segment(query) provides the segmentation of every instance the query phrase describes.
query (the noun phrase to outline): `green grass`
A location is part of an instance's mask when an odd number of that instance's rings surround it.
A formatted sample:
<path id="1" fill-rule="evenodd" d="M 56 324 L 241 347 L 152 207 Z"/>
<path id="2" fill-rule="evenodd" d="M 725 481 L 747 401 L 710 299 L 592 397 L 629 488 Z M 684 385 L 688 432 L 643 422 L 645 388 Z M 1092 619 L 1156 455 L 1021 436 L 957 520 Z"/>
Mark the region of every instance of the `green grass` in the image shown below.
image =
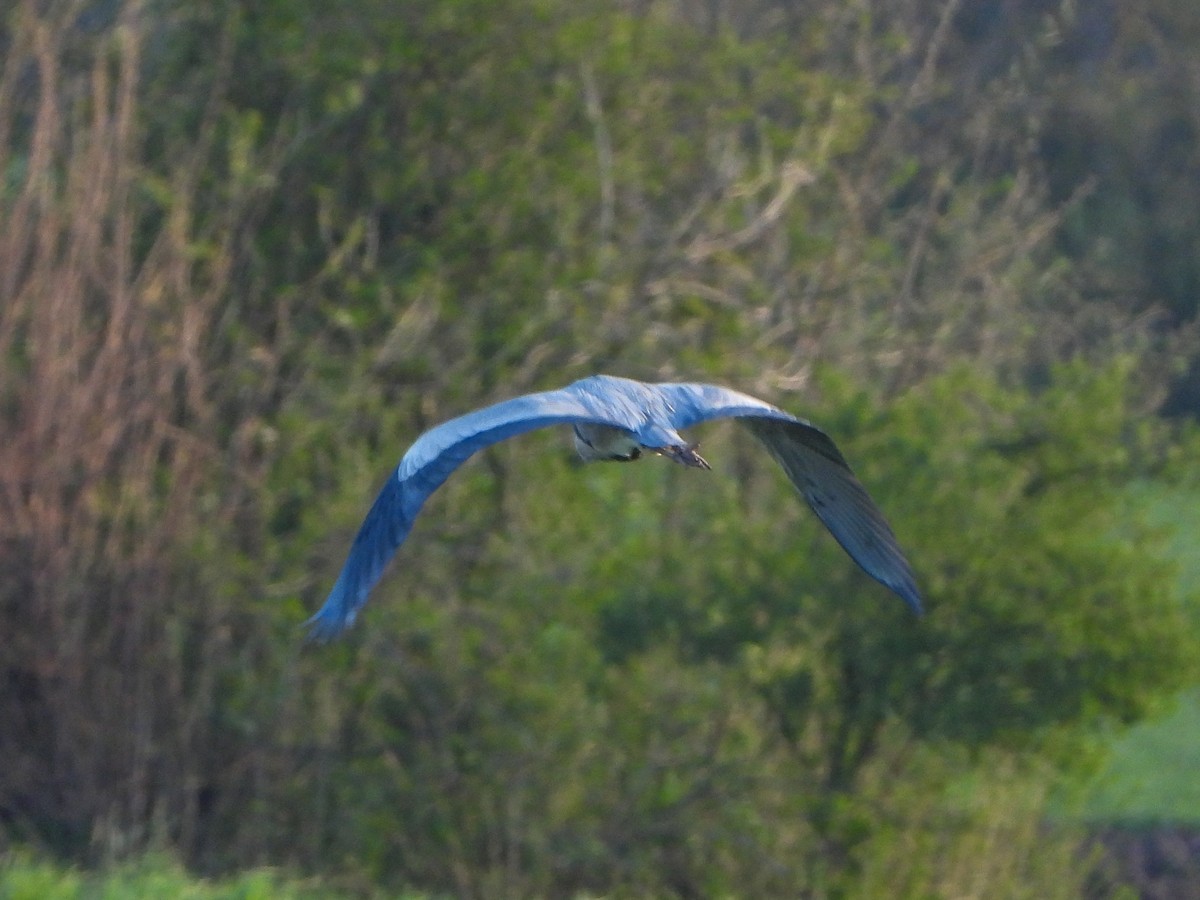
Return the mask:
<path id="1" fill-rule="evenodd" d="M 1200 486 L 1188 488 L 1150 483 L 1143 483 L 1134 489 L 1135 502 L 1141 505 L 1146 523 L 1165 530 L 1166 538 L 1166 549 L 1179 568 L 1179 591 L 1196 615 L 1200 618 L 1200 556 L 1196 537 L 1200 532 Z"/>
<path id="2" fill-rule="evenodd" d="M 225 879 L 211 880 L 191 876 L 169 857 L 152 854 L 135 862 L 96 871 L 87 871 L 42 859 L 21 851 L 10 851 L 0 856 L 0 900 L 161 900 L 166 897 L 175 900 L 310 900 L 361 897 L 364 893 L 349 894 L 331 889 L 315 881 L 289 878 L 271 869 L 252 870 Z M 426 895 L 398 894 L 396 900 L 422 900 Z"/>
<path id="3" fill-rule="evenodd" d="M 1200 825 L 1200 701 L 1200 688 L 1182 695 L 1176 708 L 1161 717 L 1138 725 L 1115 739 L 1107 764 L 1085 790 L 1077 815 L 1086 822 L 1099 823 Z M 1167 530 L 1167 548 L 1179 567 L 1179 593 L 1200 620 L 1200 553 L 1195 535 L 1200 534 L 1200 491 L 1148 484 L 1137 487 L 1135 496 L 1147 523 Z"/>
<path id="4" fill-rule="evenodd" d="M 149 858 L 134 865 L 122 866 L 103 872 L 90 873 L 33 857 L 23 853 L 9 853 L 0 860 L 0 900 L 117 900 L 172 897 L 187 900 L 268 900 L 272 898 L 291 900 L 329 896 L 328 892 L 318 893 L 289 884 L 269 871 L 249 872 L 231 879 L 215 882 L 192 878 L 168 860 Z"/>
<path id="5" fill-rule="evenodd" d="M 1141 724 L 1116 740 L 1104 769 L 1088 787 L 1077 815 L 1085 821 L 1130 824 L 1170 824 L 1200 825 L 1200 719 L 1200 690 L 1182 697 L 1178 708 L 1163 718 Z"/>

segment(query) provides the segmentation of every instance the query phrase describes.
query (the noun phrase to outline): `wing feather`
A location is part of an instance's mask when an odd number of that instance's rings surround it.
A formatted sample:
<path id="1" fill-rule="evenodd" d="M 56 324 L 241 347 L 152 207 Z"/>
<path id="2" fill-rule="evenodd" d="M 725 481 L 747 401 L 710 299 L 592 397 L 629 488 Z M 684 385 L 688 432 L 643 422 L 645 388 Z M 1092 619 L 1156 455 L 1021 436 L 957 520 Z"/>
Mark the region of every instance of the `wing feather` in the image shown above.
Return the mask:
<path id="1" fill-rule="evenodd" d="M 633 430 L 640 423 L 630 420 L 629 410 L 592 393 L 572 387 L 522 396 L 468 413 L 433 428 L 421 435 L 405 454 L 394 473 L 384 485 L 358 531 L 344 565 L 325 603 L 306 623 L 313 637 L 322 641 L 336 636 L 351 624 L 398 547 L 408 535 L 425 501 L 458 467 L 477 451 L 510 437 L 556 424 L 596 423 Z"/>
<path id="2" fill-rule="evenodd" d="M 748 416 L 776 417 L 796 421 L 794 417 L 772 405 L 746 394 L 716 385 L 697 383 L 661 383 L 653 386 L 665 402 L 672 426 L 678 429 L 685 429 L 697 424 L 721 418 L 735 418 Z"/>
<path id="3" fill-rule="evenodd" d="M 739 420 L 750 430 L 782 467 L 790 480 L 824 524 L 854 561 L 869 575 L 895 592 L 917 613 L 921 613 L 921 601 L 912 571 L 889 524 L 829 437 L 814 426 L 801 421 L 759 417 L 744 417 Z"/>
<path id="4" fill-rule="evenodd" d="M 749 429 L 779 463 L 795 487 L 848 554 L 866 573 L 898 594 L 916 613 L 921 613 L 921 600 L 909 565 L 888 522 L 855 475 L 832 439 L 817 427 L 752 396 L 716 385 L 693 383 L 668 383 L 656 385 L 666 402 L 673 426 L 680 429 L 714 419 L 734 418 Z"/>

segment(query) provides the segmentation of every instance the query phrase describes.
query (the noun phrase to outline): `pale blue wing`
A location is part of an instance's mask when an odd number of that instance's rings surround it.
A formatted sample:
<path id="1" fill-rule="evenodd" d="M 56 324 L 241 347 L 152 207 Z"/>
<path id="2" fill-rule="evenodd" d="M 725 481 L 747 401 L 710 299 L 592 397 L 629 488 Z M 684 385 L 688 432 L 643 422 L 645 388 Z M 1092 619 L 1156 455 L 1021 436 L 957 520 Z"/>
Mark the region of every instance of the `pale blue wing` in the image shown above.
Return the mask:
<path id="1" fill-rule="evenodd" d="M 645 418 L 618 398 L 610 400 L 604 391 L 581 389 L 585 381 L 564 389 L 527 395 L 490 406 L 451 420 L 424 433 L 405 454 L 395 472 L 384 485 L 359 530 L 345 564 L 325 603 L 307 623 L 313 637 L 324 640 L 335 636 L 351 624 L 394 553 L 407 536 L 424 502 L 462 463 L 479 450 L 513 436 L 547 426 L 589 422 L 636 430 Z"/>
<path id="2" fill-rule="evenodd" d="M 797 421 L 794 417 L 772 405 L 744 393 L 715 385 L 699 383 L 662 383 L 651 385 L 665 403 L 667 414 L 674 429 L 684 429 L 713 419 L 750 416 L 762 416 Z"/>
<path id="3" fill-rule="evenodd" d="M 833 441 L 820 429 L 751 396 L 714 385 L 677 383 L 657 385 L 664 398 L 674 427 L 680 429 L 716 418 L 735 418 L 753 433 L 782 467 L 801 495 L 849 555 L 865 572 L 900 596 L 918 615 L 921 611 L 921 602 L 913 573 L 887 520 L 855 476 Z"/>

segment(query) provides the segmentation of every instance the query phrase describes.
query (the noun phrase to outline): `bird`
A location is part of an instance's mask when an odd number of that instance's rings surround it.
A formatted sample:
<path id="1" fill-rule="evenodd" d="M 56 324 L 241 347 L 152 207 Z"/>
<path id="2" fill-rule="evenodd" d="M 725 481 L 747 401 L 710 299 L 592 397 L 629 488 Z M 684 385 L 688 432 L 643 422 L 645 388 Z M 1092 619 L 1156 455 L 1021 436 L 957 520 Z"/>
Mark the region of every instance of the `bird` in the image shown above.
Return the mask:
<path id="1" fill-rule="evenodd" d="M 778 463 L 823 524 L 862 570 L 896 594 L 919 616 L 922 611 L 922 601 L 911 568 L 891 528 L 830 437 L 814 425 L 750 395 L 718 385 L 699 383 L 650 383 L 609 375 L 590 375 L 563 388 L 519 396 L 454 418 L 423 432 L 408 449 L 378 495 L 357 532 L 342 569 L 325 602 L 306 623 L 311 638 L 322 642 L 342 634 L 355 620 L 392 557 L 408 535 L 425 501 L 473 454 L 500 441 L 548 426 L 572 426 L 575 449 L 584 462 L 609 461 L 632 462 L 648 454 L 659 455 L 688 467 L 708 470 L 710 465 L 678 431 L 712 420 L 731 418 L 744 425 Z"/>

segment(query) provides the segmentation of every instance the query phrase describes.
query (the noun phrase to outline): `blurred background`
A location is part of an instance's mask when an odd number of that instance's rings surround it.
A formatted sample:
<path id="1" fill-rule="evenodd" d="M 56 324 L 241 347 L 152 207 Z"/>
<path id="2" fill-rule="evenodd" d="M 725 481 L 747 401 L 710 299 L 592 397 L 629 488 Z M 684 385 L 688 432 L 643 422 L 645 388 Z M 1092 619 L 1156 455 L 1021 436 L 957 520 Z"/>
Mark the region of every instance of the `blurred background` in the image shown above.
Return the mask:
<path id="1" fill-rule="evenodd" d="M 0 24 L 0 896 L 393 897 L 1200 897 L 1200 200 L 1200 7 L 1190 0 L 608 0 L 213 0 L 7 0 Z M 566 434 L 540 432 L 483 453 L 437 493 L 352 634 L 334 646 L 305 645 L 300 624 L 323 600 L 376 490 L 421 430 L 478 406 L 594 373 L 719 382 L 763 397 L 828 429 L 889 517 L 914 566 L 930 612 L 921 621 L 853 566 L 749 438 L 728 424 L 699 431 L 713 474 L 660 463 L 579 467 Z"/>

